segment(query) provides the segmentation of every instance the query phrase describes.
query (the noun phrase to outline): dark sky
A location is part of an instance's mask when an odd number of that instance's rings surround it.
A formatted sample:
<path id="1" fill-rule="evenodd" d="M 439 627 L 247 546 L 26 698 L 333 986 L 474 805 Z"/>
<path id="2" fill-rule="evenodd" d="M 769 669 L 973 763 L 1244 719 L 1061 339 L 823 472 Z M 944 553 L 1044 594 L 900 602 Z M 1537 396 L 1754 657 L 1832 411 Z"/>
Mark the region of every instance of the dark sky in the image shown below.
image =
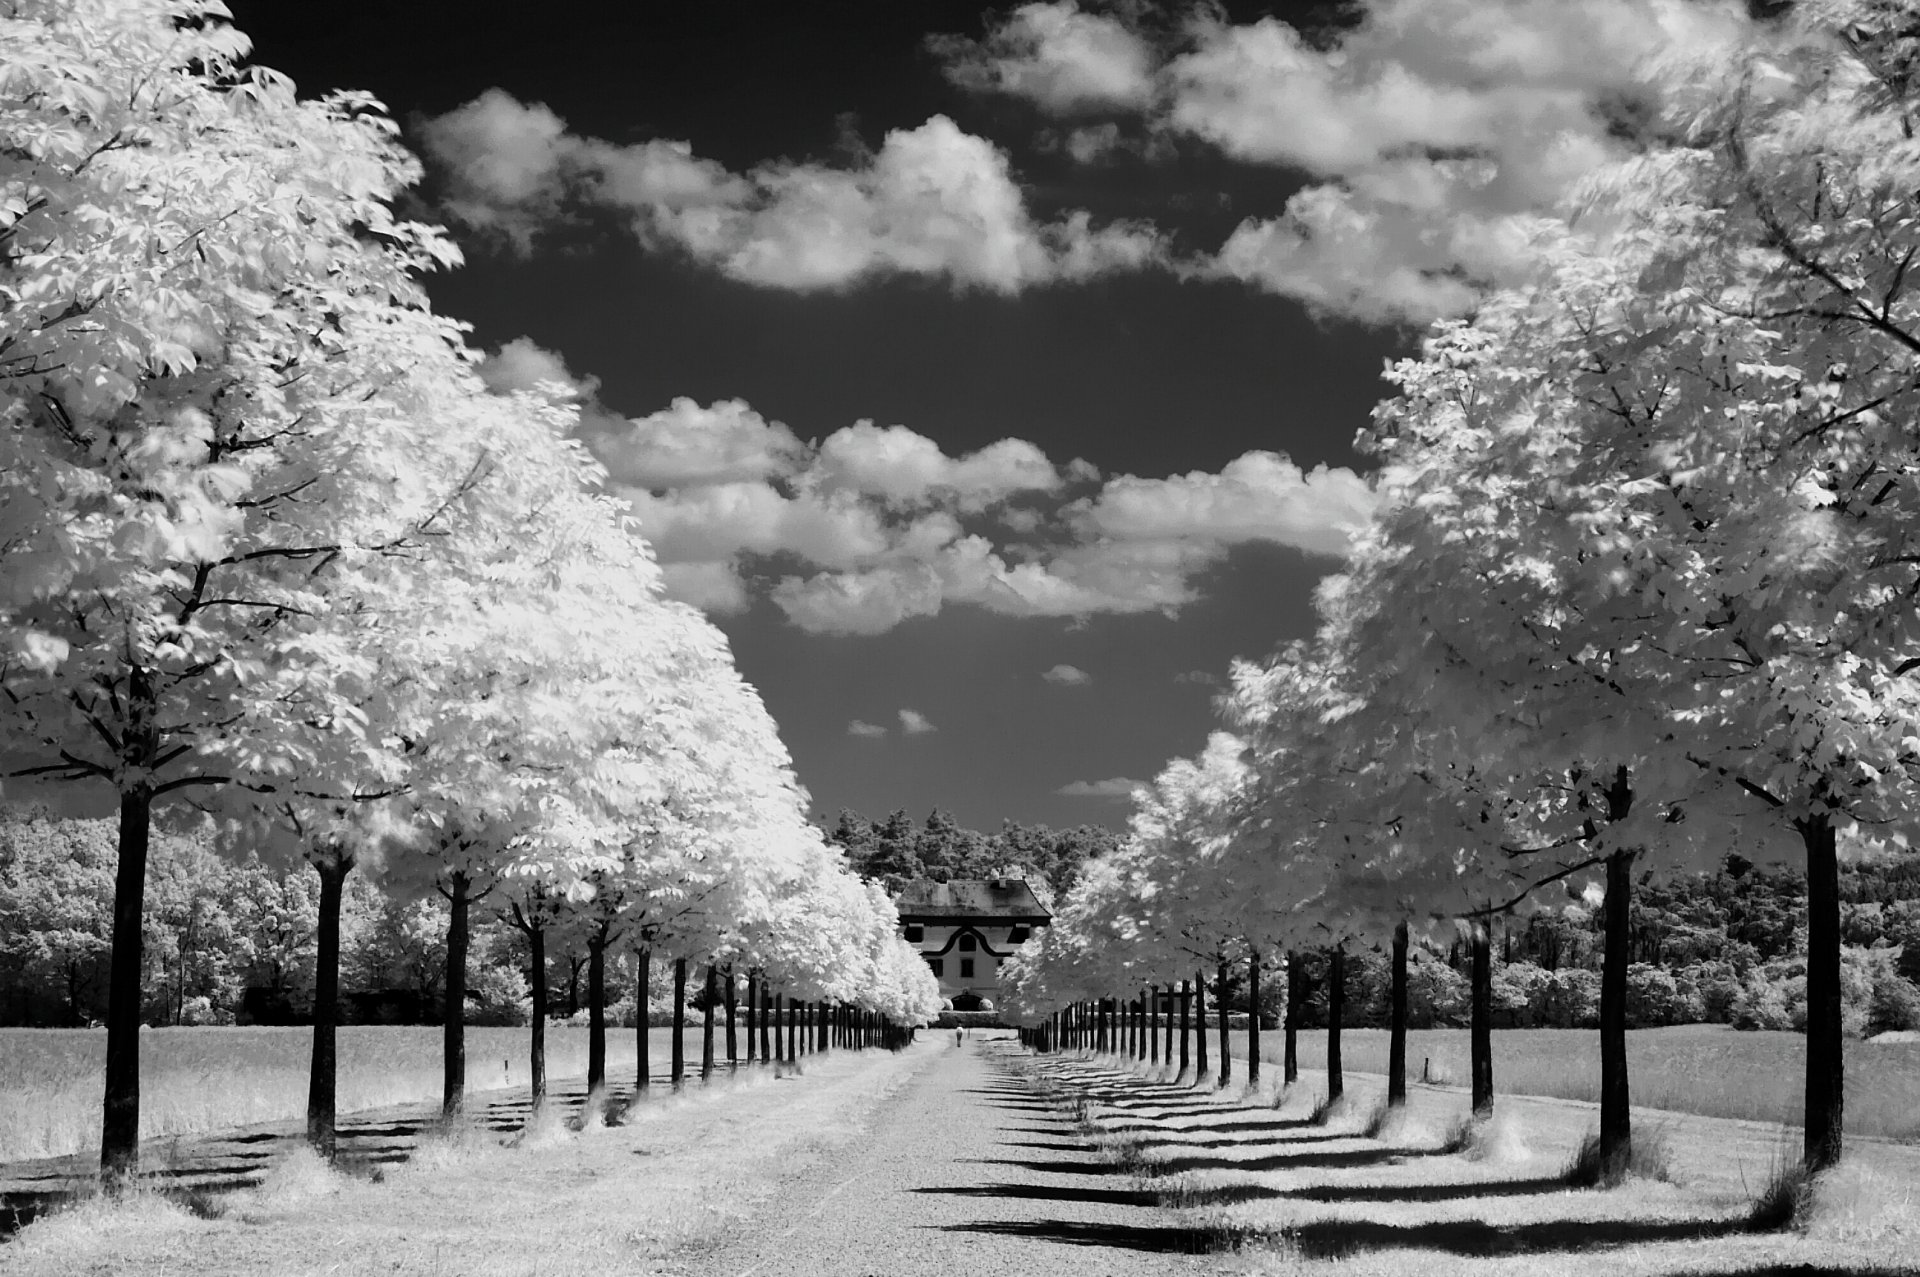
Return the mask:
<path id="1" fill-rule="evenodd" d="M 524 260 L 469 242 L 467 266 L 430 282 L 439 309 L 474 324 L 476 343 L 491 348 L 521 336 L 562 355 L 574 373 L 599 379 L 601 403 L 623 416 L 651 414 L 676 397 L 743 400 L 808 440 L 865 419 L 909 426 L 955 455 L 1009 436 L 1034 441 L 1058 462 L 1082 456 L 1107 472 L 1153 477 L 1218 468 L 1252 448 L 1285 452 L 1301 465 L 1356 466 L 1351 439 L 1383 392 L 1381 361 L 1409 345 L 1408 335 L 1313 319 L 1296 303 L 1236 283 L 1184 281 L 1160 272 L 1033 289 L 1010 298 L 897 277 L 834 293 L 792 294 L 735 282 L 609 231 L 588 229 Z M 292 75 L 304 93 L 345 86 L 373 91 L 410 130 L 492 88 L 553 108 L 575 133 L 620 143 L 671 137 L 738 172 L 778 158 L 828 160 L 939 113 L 1008 150 L 1036 216 L 1082 207 L 1099 217 L 1150 217 L 1182 242 L 1214 247 L 1242 216 L 1276 210 L 1295 184 L 1284 170 L 1237 166 L 1194 146 L 1161 163 L 1135 157 L 1086 169 L 1034 145 L 1044 123 L 1027 105 L 972 97 L 946 82 L 924 44 L 929 33 L 981 34 L 984 6 L 914 0 L 565 4 L 236 0 L 231 7 L 262 63 Z M 1305 629 L 1311 584 L 1334 564 L 1278 546 L 1239 546 L 1206 578 L 1203 599 L 1178 614 L 1025 620 L 958 605 L 869 637 L 804 634 L 764 599 L 743 615 L 716 617 L 776 716 L 819 810 L 949 807 L 965 823 L 1123 821 L 1124 804 L 1056 794 L 1069 782 L 1151 777 L 1171 755 L 1198 750 L 1213 723 L 1205 685 L 1175 677 L 1196 670 L 1220 674 L 1234 654 L 1259 655 Z M 891 724 L 902 706 L 921 712 L 938 731 L 876 740 L 848 735 L 849 719 Z M 1039 674 L 1062 662 L 1092 676 L 1085 686 L 1053 686 Z M 1230 5 L 1239 21 L 1264 11 Z"/>

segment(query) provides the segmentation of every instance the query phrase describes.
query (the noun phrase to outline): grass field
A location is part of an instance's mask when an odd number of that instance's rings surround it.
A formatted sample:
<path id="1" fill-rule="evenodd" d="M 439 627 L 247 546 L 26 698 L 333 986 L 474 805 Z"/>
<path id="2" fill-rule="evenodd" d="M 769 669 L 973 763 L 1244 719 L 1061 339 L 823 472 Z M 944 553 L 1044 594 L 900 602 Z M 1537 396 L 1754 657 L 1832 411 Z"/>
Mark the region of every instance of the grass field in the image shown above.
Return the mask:
<path id="1" fill-rule="evenodd" d="M 146 1139 L 301 1118 L 305 1115 L 310 1029 L 270 1027 L 187 1027 L 142 1031 L 141 1134 Z M 0 1029 L 0 1162 L 68 1155 L 94 1147 L 99 1137 L 105 1033 L 98 1030 Z M 437 1098 L 442 1089 L 441 1030 L 438 1026 L 342 1026 L 338 1043 L 338 1103 L 341 1113 Z M 529 1085 L 527 1028 L 469 1028 L 465 1036 L 470 1091 Z M 587 1029 L 550 1026 L 547 1036 L 549 1076 L 558 1078 L 585 1074 Z M 609 1072 L 630 1070 L 636 1058 L 633 1030 L 608 1031 Z M 650 1031 L 653 1070 L 658 1074 L 667 1066 L 671 1029 Z M 687 1029 L 688 1060 L 698 1063 L 700 1031 Z"/>
<path id="2" fill-rule="evenodd" d="M 1638 1107 L 1795 1126 L 1802 1121 L 1805 1039 L 1787 1032 L 1741 1032 L 1713 1024 L 1631 1031 L 1627 1035 L 1632 1102 Z M 1493 1034 L 1495 1092 L 1598 1102 L 1599 1089 L 1598 1034 L 1590 1030 L 1502 1030 Z M 1846 1129 L 1851 1133 L 1904 1140 L 1920 1139 L 1920 1043 L 1847 1043 Z M 1425 1067 L 1434 1083 L 1465 1086 L 1469 1077 L 1469 1041 L 1465 1029 L 1411 1030 L 1408 1036 L 1408 1075 L 1418 1081 Z M 1384 1030 L 1344 1030 L 1343 1065 L 1347 1071 L 1386 1074 L 1389 1036 Z M 1316 1030 L 1299 1035 L 1300 1064 L 1306 1069 L 1324 1069 L 1326 1033 Z M 1280 1032 L 1262 1034 L 1262 1057 L 1277 1068 L 1284 1045 Z"/>

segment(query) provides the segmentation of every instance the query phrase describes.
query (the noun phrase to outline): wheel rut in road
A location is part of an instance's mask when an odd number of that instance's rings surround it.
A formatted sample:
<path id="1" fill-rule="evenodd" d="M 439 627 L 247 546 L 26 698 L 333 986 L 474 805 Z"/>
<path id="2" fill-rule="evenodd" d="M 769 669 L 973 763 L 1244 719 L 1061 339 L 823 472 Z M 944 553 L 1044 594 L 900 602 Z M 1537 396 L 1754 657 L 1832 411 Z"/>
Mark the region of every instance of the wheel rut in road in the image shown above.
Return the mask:
<path id="1" fill-rule="evenodd" d="M 1023 1052 L 1011 1039 L 980 1039 L 943 1051 L 875 1114 L 872 1129 L 763 1209 L 745 1231 L 689 1262 L 685 1272 L 703 1277 L 933 1277 L 959 1273 L 1073 1273 L 1078 1277 L 1128 1277 L 1192 1271 L 1203 1236 L 1122 1179 L 1041 1095 L 1012 1061 Z"/>

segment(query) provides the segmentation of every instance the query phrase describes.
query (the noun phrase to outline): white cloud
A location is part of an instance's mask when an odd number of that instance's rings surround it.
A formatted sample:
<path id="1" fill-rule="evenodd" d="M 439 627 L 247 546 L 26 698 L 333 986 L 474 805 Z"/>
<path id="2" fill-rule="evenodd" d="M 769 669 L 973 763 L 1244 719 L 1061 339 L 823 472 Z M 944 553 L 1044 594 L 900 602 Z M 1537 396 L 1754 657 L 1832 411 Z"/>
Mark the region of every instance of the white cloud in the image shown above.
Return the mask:
<path id="1" fill-rule="evenodd" d="M 688 143 L 656 139 L 624 146 L 576 136 L 543 104 L 523 104 L 497 88 L 424 126 L 422 144 L 448 179 L 448 214 L 527 252 L 541 229 L 564 220 L 575 205 L 623 213 L 643 245 L 674 249 L 737 280 L 789 290 L 838 290 L 887 274 L 944 279 L 957 286 L 1010 294 L 1037 285 L 1141 268 L 1162 260 L 1163 247 L 1153 230 L 1125 222 L 1095 228 L 1084 212 L 1046 224 L 1033 219 L 1003 151 L 936 114 L 918 127 L 887 132 L 879 148 L 853 167 L 776 160 L 739 175 L 693 154 Z"/>
<path id="2" fill-rule="evenodd" d="M 1069 507 L 1068 516 L 1096 535 L 1124 542 L 1183 540 L 1228 544 L 1262 540 L 1287 545 L 1317 554 L 1345 554 L 1350 536 L 1366 524 L 1374 504 L 1373 493 L 1353 471 L 1320 466 L 1306 473 L 1283 455 L 1256 450 L 1233 460 L 1218 473 L 1196 472 L 1157 480 L 1122 476 L 1109 480 L 1100 492 Z"/>
<path id="3" fill-rule="evenodd" d="M 910 708 L 903 708 L 897 711 L 903 733 L 910 735 L 928 734 L 937 730 L 933 724 L 922 714 Z"/>
<path id="4" fill-rule="evenodd" d="M 1677 0 L 1363 0 L 1360 17 L 1331 47 L 1319 47 L 1274 17 L 1237 25 L 1204 8 L 1152 67 L 1147 84 L 1106 100 L 1135 109 L 1152 136 L 1196 138 L 1241 161 L 1302 171 L 1317 179 L 1274 215 L 1249 218 L 1194 273 L 1240 279 L 1323 310 L 1373 321 L 1421 320 L 1468 309 L 1488 286 L 1515 280 L 1528 266 L 1530 220 L 1563 200 L 1586 173 L 1632 144 L 1613 129 L 1623 107 L 1630 113 L 1658 101 L 1655 58 L 1717 58 L 1758 30 L 1735 5 Z M 1108 75 L 1114 48 L 1149 49 L 1136 28 L 1121 18 L 1084 13 L 1070 0 L 1016 10 L 980 41 L 947 41 L 938 46 L 953 79 L 968 87 L 1023 96 L 1057 115 L 1074 116 L 1084 100 L 1057 88 Z M 1066 149 L 1084 162 L 1099 161 L 1119 135 L 1093 132 Z M 1102 31 L 1103 43 L 1047 37 L 1046 31 Z"/>
<path id="5" fill-rule="evenodd" d="M 956 457 L 907 427 L 858 422 L 813 445 L 738 399 L 701 405 L 685 397 L 644 418 L 622 419 L 597 402 L 595 380 L 572 372 L 557 354 L 519 337 L 483 360 L 479 375 L 498 392 L 556 383 L 572 392 L 582 412 L 576 433 L 608 470 L 610 491 L 625 501 L 655 552 L 669 596 L 711 612 L 733 615 L 765 595 L 799 628 L 821 634 L 877 634 L 959 603 L 1022 618 L 1177 611 L 1196 597 L 1196 580 L 1234 544 L 1268 540 L 1313 553 L 1337 554 L 1372 504 L 1367 485 L 1349 470 L 1303 471 L 1276 453 L 1249 453 L 1215 474 L 1200 472 L 1160 479 L 1119 476 L 1106 480 L 1084 459 L 1057 466 L 1032 443 L 1009 438 Z M 985 527 L 1022 540 L 1003 546 L 976 530 Z"/>
<path id="6" fill-rule="evenodd" d="M 532 391 L 544 383 L 561 385 L 574 395 L 592 394 L 598 385 L 590 379 L 583 382 L 574 376 L 558 353 L 541 348 L 530 339 L 523 336 L 509 341 L 478 363 L 477 372 L 488 389 L 496 394 L 506 395 L 516 391 Z"/>
<path id="7" fill-rule="evenodd" d="M 1175 674 L 1173 680 L 1177 684 L 1216 687 L 1222 686 L 1223 682 L 1220 676 L 1201 670 L 1191 670 Z"/>
<path id="8" fill-rule="evenodd" d="M 1027 4 L 1013 11 L 982 43 L 939 37 L 930 43 L 944 58 L 949 79 L 970 89 L 1005 93 L 1033 100 L 1056 112 L 1070 112 L 1089 108 L 1145 106 L 1153 92 L 1153 52 L 1144 40 L 1118 19 L 1082 12 L 1069 0 L 1063 2 Z"/>
<path id="9" fill-rule="evenodd" d="M 1061 787 L 1055 791 L 1059 796 L 1089 798 L 1111 801 L 1129 801 L 1137 790 L 1145 787 L 1145 782 L 1122 777 L 1095 781 L 1075 781 Z"/>
<path id="10" fill-rule="evenodd" d="M 885 737 L 888 733 L 888 729 L 884 726 L 857 719 L 849 722 L 847 730 L 849 735 L 862 738 L 878 738 Z"/>
<path id="11" fill-rule="evenodd" d="M 1056 665 L 1043 673 L 1041 677 L 1048 682 L 1064 686 L 1081 686 L 1092 682 L 1091 677 L 1086 671 L 1065 663 Z"/>

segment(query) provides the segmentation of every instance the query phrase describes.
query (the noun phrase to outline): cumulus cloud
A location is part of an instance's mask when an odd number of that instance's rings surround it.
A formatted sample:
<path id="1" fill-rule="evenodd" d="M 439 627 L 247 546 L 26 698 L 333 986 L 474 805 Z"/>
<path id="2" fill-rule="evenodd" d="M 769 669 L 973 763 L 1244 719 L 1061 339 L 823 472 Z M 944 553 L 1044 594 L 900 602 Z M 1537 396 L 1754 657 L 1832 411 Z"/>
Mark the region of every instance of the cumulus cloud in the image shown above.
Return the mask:
<path id="1" fill-rule="evenodd" d="M 903 733 L 909 735 L 930 734 L 938 729 L 922 714 L 910 708 L 902 708 L 897 712 Z"/>
<path id="2" fill-rule="evenodd" d="M 1320 466 L 1306 473 L 1284 455 L 1256 450 L 1233 460 L 1218 473 L 1195 472 L 1156 480 L 1124 475 L 1109 481 L 1098 494 L 1069 507 L 1068 516 L 1099 536 L 1127 543 L 1181 541 L 1229 544 L 1263 540 L 1332 556 L 1344 553 L 1349 539 L 1370 517 L 1374 498 L 1366 483 L 1350 470 Z"/>
<path id="3" fill-rule="evenodd" d="M 1163 259 L 1163 247 L 1152 228 L 1122 221 L 1096 227 L 1084 211 L 1043 223 L 1031 216 L 1004 151 L 937 114 L 916 128 L 888 131 L 878 148 L 847 167 L 780 159 L 739 175 L 694 154 L 686 142 L 656 139 L 622 146 L 576 135 L 543 103 L 522 103 L 497 88 L 423 126 L 421 142 L 447 184 L 443 205 L 455 220 L 500 237 L 518 252 L 530 252 L 541 231 L 587 209 L 621 217 L 644 246 L 675 250 L 742 282 L 795 291 L 843 289 L 886 274 L 944 279 L 958 287 L 1012 294 L 1033 286 L 1140 268 Z"/>
<path id="4" fill-rule="evenodd" d="M 1145 782 L 1122 777 L 1093 781 L 1080 780 L 1064 785 L 1055 791 L 1059 795 L 1068 797 L 1089 798 L 1111 801 L 1130 801 L 1136 791 L 1145 787 Z"/>
<path id="5" fill-rule="evenodd" d="M 857 719 L 849 721 L 847 731 L 849 735 L 861 738 L 882 738 L 888 734 L 888 729 L 884 726 Z"/>
<path id="6" fill-rule="evenodd" d="M 819 634 L 874 635 L 957 604 L 1025 618 L 1177 611 L 1197 598 L 1197 581 L 1235 545 L 1263 540 L 1317 555 L 1339 555 L 1372 507 L 1370 488 L 1349 470 L 1302 470 L 1280 454 L 1251 452 L 1220 470 L 1153 479 L 1127 475 L 1105 478 L 1084 459 L 1058 465 L 1033 443 L 1011 438 L 955 455 L 907 427 L 860 421 L 811 443 L 737 399 L 702 405 L 684 397 L 645 417 L 621 418 L 597 402 L 595 381 L 574 372 L 556 355 L 520 337 L 482 361 L 481 375 L 499 392 L 557 384 L 574 394 L 582 410 L 577 434 L 607 469 L 610 492 L 626 501 L 657 556 L 669 595 L 714 613 L 739 613 L 766 597 L 797 627 Z"/>
<path id="7" fill-rule="evenodd" d="M 937 36 L 929 44 L 942 59 L 949 79 L 972 90 L 1004 93 L 1031 100 L 1062 113 L 1094 108 L 1146 106 L 1154 91 L 1154 52 L 1142 37 L 1116 18 L 1080 11 L 1074 3 L 1031 3 L 1015 9 L 981 42 Z"/>
<path id="8" fill-rule="evenodd" d="M 1091 676 L 1086 672 L 1074 666 L 1062 663 L 1056 665 L 1043 673 L 1041 677 L 1048 682 L 1064 686 L 1081 686 L 1091 682 Z"/>
<path id="9" fill-rule="evenodd" d="M 1247 218 L 1216 253 L 1192 266 L 1196 274 L 1240 279 L 1323 310 L 1373 321 L 1421 320 L 1465 310 L 1489 287 L 1515 279 L 1528 267 L 1533 219 L 1567 197 L 1582 176 L 1635 143 L 1622 120 L 1659 103 L 1650 61 L 1656 56 L 1717 57 L 1755 31 L 1737 5 L 1673 0 L 1364 0 L 1356 22 L 1328 47 L 1274 17 L 1236 24 L 1204 8 L 1177 38 L 1150 45 L 1124 17 L 1083 12 L 1075 0 L 1053 0 L 1015 10 L 980 40 L 941 43 L 950 77 L 966 87 L 1020 96 L 1067 118 L 1092 101 L 1133 110 L 1156 135 L 1198 140 L 1240 161 L 1301 171 L 1314 180 L 1273 215 Z M 1121 50 L 1150 59 L 1145 77 L 1097 100 L 1059 87 L 1108 82 Z M 1118 133 L 1089 134 L 1069 151 L 1091 163 Z"/>

